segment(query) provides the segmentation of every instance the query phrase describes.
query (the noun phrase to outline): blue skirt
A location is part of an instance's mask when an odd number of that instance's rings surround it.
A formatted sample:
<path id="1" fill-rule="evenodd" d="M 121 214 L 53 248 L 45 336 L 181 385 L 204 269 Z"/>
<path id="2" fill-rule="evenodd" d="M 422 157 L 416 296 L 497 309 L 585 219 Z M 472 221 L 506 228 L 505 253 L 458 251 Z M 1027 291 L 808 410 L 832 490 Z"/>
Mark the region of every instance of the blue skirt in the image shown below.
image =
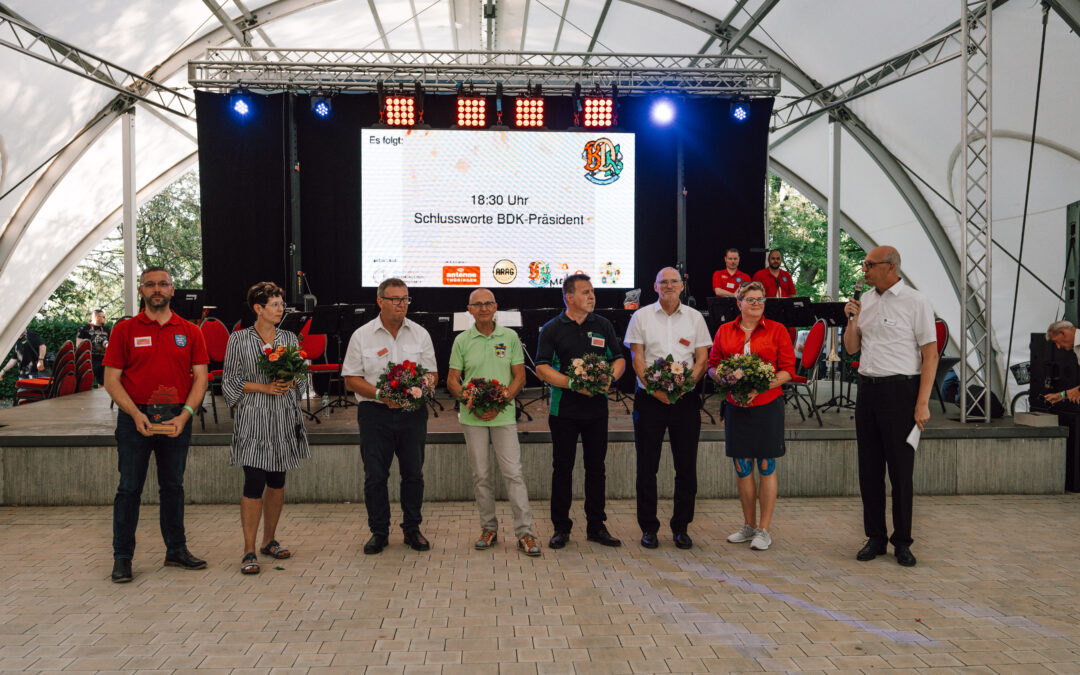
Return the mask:
<path id="1" fill-rule="evenodd" d="M 786 451 L 784 440 L 784 400 L 782 396 L 764 406 L 743 407 L 734 405 L 729 402 L 725 407 L 725 453 L 727 457 L 760 459 L 782 457 Z"/>

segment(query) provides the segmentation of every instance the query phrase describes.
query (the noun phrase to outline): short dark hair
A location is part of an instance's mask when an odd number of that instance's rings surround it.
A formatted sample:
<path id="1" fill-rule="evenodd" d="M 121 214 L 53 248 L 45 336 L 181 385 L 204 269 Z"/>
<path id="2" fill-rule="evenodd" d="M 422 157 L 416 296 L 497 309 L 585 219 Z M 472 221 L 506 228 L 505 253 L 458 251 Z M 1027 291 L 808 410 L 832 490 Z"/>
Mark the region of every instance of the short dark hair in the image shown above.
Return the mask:
<path id="1" fill-rule="evenodd" d="M 284 290 L 274 282 L 265 281 L 254 284 L 247 292 L 247 304 L 254 312 L 254 306 L 258 304 L 265 307 L 272 297 L 284 297 Z"/>
<path id="2" fill-rule="evenodd" d="M 772 248 L 768 250 L 767 256 L 771 255 L 772 252 L 777 252 L 781 253 L 781 257 L 783 255 L 781 249 L 777 248 Z"/>
<path id="3" fill-rule="evenodd" d="M 734 253 L 741 256 L 739 249 L 732 247 L 728 248 L 725 252 L 725 256 L 729 253 Z"/>
<path id="4" fill-rule="evenodd" d="M 576 285 L 578 281 L 589 281 L 591 280 L 589 276 L 583 273 L 580 273 L 567 276 L 563 283 L 563 289 L 564 295 L 569 295 L 576 292 Z"/>
<path id="5" fill-rule="evenodd" d="M 384 294 L 385 290 L 390 287 L 398 287 L 407 288 L 406 282 L 398 278 L 391 277 L 386 279 L 380 283 L 377 289 L 377 294 L 379 298 L 385 297 Z"/>
<path id="6" fill-rule="evenodd" d="M 105 313 L 104 309 L 98 308 L 99 309 L 95 309 L 92 311 L 92 315 L 102 314 L 106 314 Z"/>
<path id="7" fill-rule="evenodd" d="M 161 266 L 149 266 L 142 270 L 140 277 L 141 281 L 142 277 L 149 273 L 156 272 L 163 272 L 170 276 L 170 283 L 172 279 L 172 274 L 165 268 Z"/>

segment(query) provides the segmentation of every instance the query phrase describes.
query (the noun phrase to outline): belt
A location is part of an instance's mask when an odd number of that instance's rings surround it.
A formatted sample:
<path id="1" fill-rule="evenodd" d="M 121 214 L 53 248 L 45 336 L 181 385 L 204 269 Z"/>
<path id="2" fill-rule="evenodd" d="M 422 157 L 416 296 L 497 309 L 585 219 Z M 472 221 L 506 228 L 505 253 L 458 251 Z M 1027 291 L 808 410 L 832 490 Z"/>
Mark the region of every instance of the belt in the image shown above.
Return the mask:
<path id="1" fill-rule="evenodd" d="M 859 374 L 859 379 L 860 383 L 879 384 L 886 383 L 903 382 L 918 379 L 921 375 L 902 375 L 902 374 L 878 377 L 863 375 Z"/>

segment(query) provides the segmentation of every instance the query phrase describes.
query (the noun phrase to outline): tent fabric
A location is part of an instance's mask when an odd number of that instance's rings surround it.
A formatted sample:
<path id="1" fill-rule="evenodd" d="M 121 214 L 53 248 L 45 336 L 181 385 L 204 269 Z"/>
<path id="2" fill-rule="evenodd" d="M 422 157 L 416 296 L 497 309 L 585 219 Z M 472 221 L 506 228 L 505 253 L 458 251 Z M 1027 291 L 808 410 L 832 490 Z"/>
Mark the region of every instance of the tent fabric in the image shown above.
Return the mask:
<path id="1" fill-rule="evenodd" d="M 107 109 L 116 92 L 7 48 L 0 58 L 0 202 L 0 350 L 6 351 L 56 286 L 120 220 L 122 165 L 119 115 Z M 464 50 L 607 51 L 626 53 L 719 53 L 723 45 L 709 32 L 723 26 L 733 36 L 763 3 L 726 0 L 576 0 L 569 2 L 498 0 L 490 37 L 482 3 L 465 0 L 373 0 L 369 3 L 328 0 L 250 0 L 242 4 L 260 30 L 278 46 L 315 48 Z M 958 261 L 960 257 L 960 63 L 955 60 L 849 103 L 853 119 L 842 135 L 840 202 L 847 229 L 862 245 L 894 244 L 902 251 L 904 277 L 930 296 L 936 312 L 949 323 L 954 342 L 959 338 Z M 777 3 L 749 33 L 739 51 L 771 56 L 785 73 L 778 108 L 816 84 L 829 84 L 919 45 L 959 21 L 960 3 L 920 0 L 898 3 L 837 0 L 827 3 Z M 75 5 L 65 0 L 15 0 L 0 7 L 63 41 L 168 85 L 187 89 L 185 61 L 199 57 L 207 47 L 236 45 L 209 7 L 219 5 L 233 20 L 243 16 L 237 3 L 193 0 L 143 0 Z M 993 15 L 993 229 L 995 241 L 991 307 L 994 343 L 1001 352 L 1008 346 L 1017 266 L 1003 252 L 1019 253 L 1042 21 L 1040 3 L 999 1 Z M 1057 3 L 1047 18 L 1046 50 L 1023 260 L 1050 288 L 1061 289 L 1065 263 L 1065 207 L 1080 198 L 1080 128 L 1074 117 L 1080 101 L 1080 41 L 1063 18 L 1069 3 Z M 142 202 L 196 162 L 195 124 L 163 112 L 166 121 L 139 105 L 136 114 L 136 176 Z M 774 132 L 769 156 L 778 172 L 825 208 L 828 189 L 828 124 L 821 117 L 788 136 L 793 127 Z M 1064 311 L 1061 300 L 1024 272 L 1021 277 L 1012 354 L 998 357 L 997 370 L 1027 359 L 1027 333 L 1041 330 Z M 253 46 L 266 46 L 261 33 L 250 31 Z"/>

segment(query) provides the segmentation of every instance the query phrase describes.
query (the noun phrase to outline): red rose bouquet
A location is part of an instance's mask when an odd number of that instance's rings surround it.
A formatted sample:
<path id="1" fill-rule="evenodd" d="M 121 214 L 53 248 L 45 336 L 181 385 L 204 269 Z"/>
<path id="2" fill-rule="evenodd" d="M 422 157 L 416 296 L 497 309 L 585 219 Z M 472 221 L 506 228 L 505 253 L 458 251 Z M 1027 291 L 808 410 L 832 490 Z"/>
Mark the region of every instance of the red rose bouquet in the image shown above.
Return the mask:
<path id="1" fill-rule="evenodd" d="M 308 374 L 307 353 L 298 347 L 290 345 L 280 345 L 275 349 L 266 346 L 263 354 L 259 359 L 257 365 L 261 372 L 272 380 L 283 380 L 290 381 Z"/>
<path id="2" fill-rule="evenodd" d="M 670 353 L 666 358 L 659 358 L 652 364 L 646 367 L 643 379 L 647 392 L 652 394 L 658 391 L 665 392 L 670 402 L 674 403 L 682 396 L 693 389 L 695 382 L 691 376 L 691 369 L 688 363 L 684 361 L 675 361 Z"/>
<path id="3" fill-rule="evenodd" d="M 569 370 L 567 374 L 571 381 L 570 388 L 574 390 L 584 390 L 593 395 L 606 393 L 614 378 L 612 365 L 597 354 L 589 351 L 581 357 L 572 359 Z"/>
<path id="4" fill-rule="evenodd" d="M 458 400 L 475 415 L 479 417 L 490 411 L 500 412 L 511 402 L 508 398 L 508 388 L 494 379 L 473 378 L 465 385 Z"/>
<path id="5" fill-rule="evenodd" d="M 376 384 L 380 401 L 394 403 L 409 411 L 419 410 L 434 393 L 429 381 L 425 376 L 430 371 L 414 362 L 406 360 L 399 364 L 389 363 Z"/>

